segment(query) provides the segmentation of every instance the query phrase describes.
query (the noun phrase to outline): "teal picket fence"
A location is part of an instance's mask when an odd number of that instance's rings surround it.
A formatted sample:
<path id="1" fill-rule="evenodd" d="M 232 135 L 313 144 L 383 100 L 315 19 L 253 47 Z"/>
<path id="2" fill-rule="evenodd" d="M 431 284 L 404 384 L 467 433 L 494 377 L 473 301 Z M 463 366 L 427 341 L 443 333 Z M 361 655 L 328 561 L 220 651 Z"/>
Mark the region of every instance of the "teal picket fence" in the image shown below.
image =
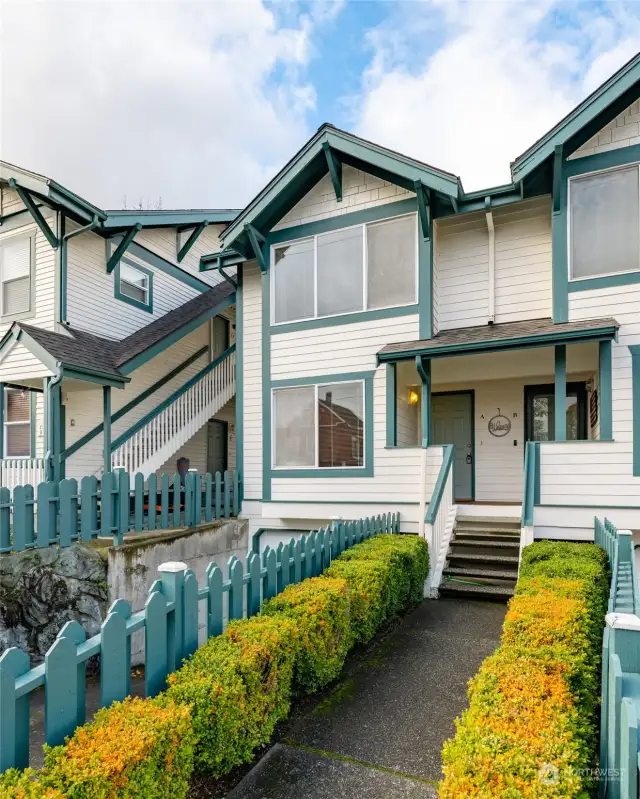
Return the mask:
<path id="1" fill-rule="evenodd" d="M 85 719 L 86 666 L 90 657 L 100 656 L 100 706 L 105 707 L 128 696 L 131 691 L 131 635 L 143 630 L 145 642 L 144 663 L 145 695 L 154 697 L 165 688 L 167 676 L 178 668 L 183 660 L 198 648 L 200 610 L 207 638 L 222 634 L 226 620 L 253 616 L 259 612 L 264 601 L 279 594 L 288 585 L 322 573 L 334 558 L 353 545 L 381 533 L 399 533 L 400 516 L 396 513 L 350 522 L 341 522 L 278 545 L 277 549 L 266 548 L 262 555 L 248 554 L 246 566 L 234 556 L 229 559 L 225 574 L 214 561 L 206 569 L 206 584 L 199 587 L 194 573 L 182 563 L 167 563 L 160 566 L 160 578 L 151 586 L 144 609 L 134 614 L 128 602 L 118 599 L 111 606 L 98 634 L 88 639 L 82 626 L 74 621 L 66 623 L 47 653 L 43 663 L 31 669 L 29 655 L 16 648 L 8 649 L 0 658 L 0 773 L 11 767 L 26 768 L 29 763 L 30 694 L 45 686 L 45 740 L 51 746 L 63 743 Z"/>
<path id="2" fill-rule="evenodd" d="M 618 530 L 609 520 L 602 521 L 595 519 L 595 542 L 607 551 L 611 570 L 611 584 L 606 623 L 603 635 L 602 666 L 602 688 L 599 796 L 603 799 L 638 799 L 640 774 L 639 770 L 640 746 L 638 731 L 640 724 L 640 595 L 631 531 Z"/>
<path id="3" fill-rule="evenodd" d="M 189 527 L 238 514 L 241 507 L 242 487 L 240 475 L 237 471 L 203 475 L 189 471 L 182 482 L 180 475 L 150 475 L 146 482 L 140 472 L 133 477 L 123 470 L 104 473 L 100 481 L 94 476 L 85 476 L 79 482 L 73 479 L 14 487 L 13 492 L 5 487 L 0 488 L 0 554 L 56 545 L 66 547 L 77 541 L 88 542 L 98 537 L 110 537 L 116 545 L 121 544 L 128 533 Z"/>

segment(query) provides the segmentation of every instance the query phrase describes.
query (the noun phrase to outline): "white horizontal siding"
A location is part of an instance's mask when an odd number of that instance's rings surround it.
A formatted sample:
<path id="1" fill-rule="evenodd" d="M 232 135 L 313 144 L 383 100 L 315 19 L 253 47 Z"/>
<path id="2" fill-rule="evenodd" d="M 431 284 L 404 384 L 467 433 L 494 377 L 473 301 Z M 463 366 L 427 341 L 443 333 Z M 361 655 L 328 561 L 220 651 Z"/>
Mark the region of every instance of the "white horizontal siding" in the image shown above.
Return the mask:
<path id="1" fill-rule="evenodd" d="M 3 186 L 0 189 L 0 215 L 7 216 L 25 209 L 24 204 L 17 193 L 13 189 Z"/>
<path id="2" fill-rule="evenodd" d="M 14 382 L 24 380 L 30 380 L 49 376 L 53 373 L 48 369 L 20 342 L 19 342 L 12 347 L 4 358 L 0 362 L 0 380 L 4 382 Z"/>
<path id="3" fill-rule="evenodd" d="M 614 120 L 604 127 L 570 156 L 569 159 L 575 159 L 590 155 L 633 145 L 640 144 L 640 100 L 637 100 L 617 116 Z"/>
<path id="4" fill-rule="evenodd" d="M 202 255 L 218 252 L 220 248 L 219 234 L 225 226 L 221 225 L 210 225 L 204 229 L 195 243 L 181 262 L 177 262 L 177 228 L 143 229 L 137 233 L 134 240 L 141 245 L 151 250 L 180 268 L 192 274 L 201 280 L 214 286 L 225 279 L 216 271 L 200 272 L 199 267 L 200 259 Z M 188 229 L 181 234 L 181 245 L 185 243 L 192 231 Z"/>
<path id="5" fill-rule="evenodd" d="M 244 496 L 248 499 L 262 499 L 262 321 L 261 274 L 254 262 L 243 267 L 243 377 L 244 397 L 243 420 L 244 450 Z"/>

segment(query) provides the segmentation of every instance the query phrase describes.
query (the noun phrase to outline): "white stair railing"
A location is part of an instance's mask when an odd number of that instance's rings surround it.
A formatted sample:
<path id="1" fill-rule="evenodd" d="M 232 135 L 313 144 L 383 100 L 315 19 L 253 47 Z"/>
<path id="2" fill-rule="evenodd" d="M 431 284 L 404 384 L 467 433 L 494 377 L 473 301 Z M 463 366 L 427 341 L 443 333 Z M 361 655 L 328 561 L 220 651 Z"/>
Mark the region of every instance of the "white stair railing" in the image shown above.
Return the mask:
<path id="1" fill-rule="evenodd" d="M 434 598 L 438 596 L 438 591 L 456 518 L 456 507 L 454 503 L 454 489 L 453 466 L 455 447 L 451 445 L 445 445 L 443 449 L 443 460 L 424 519 L 425 525 L 425 537 L 429 546 L 429 574 L 425 588 L 425 595 Z"/>
<path id="2" fill-rule="evenodd" d="M 31 485 L 36 486 L 40 483 L 45 481 L 45 458 L 9 458 L 0 460 L 0 487 L 4 487 L 9 488 L 11 492 L 16 486 L 27 485 Z"/>
<path id="3" fill-rule="evenodd" d="M 132 475 L 140 471 L 146 478 L 159 468 L 215 414 L 236 394 L 236 363 L 235 346 L 231 346 L 225 353 L 202 370 L 152 412 L 144 417 L 112 443 L 111 469 L 123 468 Z"/>

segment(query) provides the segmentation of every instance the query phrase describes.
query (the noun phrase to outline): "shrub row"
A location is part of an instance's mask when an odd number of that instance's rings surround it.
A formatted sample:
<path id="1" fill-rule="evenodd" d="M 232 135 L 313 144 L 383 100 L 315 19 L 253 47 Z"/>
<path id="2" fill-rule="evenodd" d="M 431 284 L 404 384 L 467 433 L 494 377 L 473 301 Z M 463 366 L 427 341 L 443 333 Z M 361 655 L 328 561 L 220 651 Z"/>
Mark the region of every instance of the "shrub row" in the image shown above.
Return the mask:
<path id="1" fill-rule="evenodd" d="M 588 797 L 594 786 L 588 775 L 597 761 L 597 727 L 602 629 L 608 594 L 608 571 L 606 554 L 596 545 L 541 541 L 524 549 L 519 581 L 505 620 L 501 647 L 485 661 L 469 685 L 469 707 L 457 724 L 456 736 L 445 744 L 443 754 L 444 779 L 440 787 L 440 799 L 469 796 L 481 799 L 539 799 L 555 797 Z"/>
<path id="2" fill-rule="evenodd" d="M 256 749 L 270 740 L 275 725 L 288 715 L 292 694 L 314 692 L 339 676 L 349 650 L 356 643 L 368 641 L 386 620 L 421 600 L 428 569 L 427 546 L 421 538 L 397 535 L 381 535 L 353 547 L 336 559 L 322 576 L 287 587 L 281 595 L 265 603 L 259 616 L 230 623 L 223 635 L 211 639 L 169 677 L 167 690 L 153 700 L 130 699 L 99 711 L 92 722 L 78 729 L 65 745 L 47 750 L 45 767 L 40 773 L 11 771 L 0 778 L 0 799 L 169 799 L 185 797 L 192 769 L 218 777 L 251 760 Z"/>

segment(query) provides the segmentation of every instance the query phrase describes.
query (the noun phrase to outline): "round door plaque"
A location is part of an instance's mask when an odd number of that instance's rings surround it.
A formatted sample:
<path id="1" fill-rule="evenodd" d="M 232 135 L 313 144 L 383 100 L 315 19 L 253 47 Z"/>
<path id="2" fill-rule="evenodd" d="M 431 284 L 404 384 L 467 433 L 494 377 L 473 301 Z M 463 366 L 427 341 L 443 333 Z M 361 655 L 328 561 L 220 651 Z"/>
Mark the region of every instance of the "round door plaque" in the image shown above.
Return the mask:
<path id="1" fill-rule="evenodd" d="M 498 414 L 491 418 L 488 423 L 488 429 L 491 435 L 498 437 L 503 437 L 509 434 L 511 427 L 511 422 L 509 418 L 501 414 L 498 407 Z"/>

